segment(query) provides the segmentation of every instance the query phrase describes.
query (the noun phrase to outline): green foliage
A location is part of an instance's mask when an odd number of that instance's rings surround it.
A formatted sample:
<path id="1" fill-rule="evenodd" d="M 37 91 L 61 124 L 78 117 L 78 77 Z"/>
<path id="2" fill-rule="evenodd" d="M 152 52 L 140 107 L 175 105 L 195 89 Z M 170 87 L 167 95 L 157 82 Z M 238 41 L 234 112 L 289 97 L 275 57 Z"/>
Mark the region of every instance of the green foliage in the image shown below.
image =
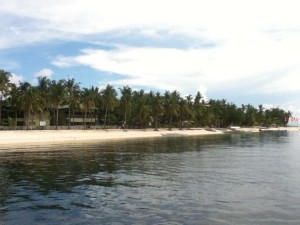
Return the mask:
<path id="1" fill-rule="evenodd" d="M 4 71 L 5 70 L 0 70 L 0 125 L 2 125 L 2 110 L 3 98 L 7 96 L 9 91 L 10 83 L 10 79 L 11 75 L 10 72 Z"/>
<path id="2" fill-rule="evenodd" d="M 205 101 L 199 91 L 196 95 L 181 96 L 178 91 L 165 91 L 163 95 L 158 92 L 139 90 L 134 91 L 128 86 L 119 89 L 120 93 L 120 99 L 114 86 L 108 85 L 101 91 L 96 87 L 86 88 L 80 88 L 79 84 L 73 79 L 55 81 L 44 77 L 39 77 L 37 86 L 33 86 L 27 82 L 21 83 L 17 85 L 10 84 L 10 73 L 0 69 L 0 123 L 2 123 L 2 108 L 5 121 L 11 126 L 15 126 L 19 114 L 23 113 L 27 127 L 28 127 L 30 115 L 38 113 L 43 117 L 43 112 L 51 110 L 54 112 L 55 124 L 57 128 L 58 121 L 65 120 L 68 116 L 68 125 L 70 128 L 71 115 L 71 111 L 77 112 L 81 109 L 84 116 L 84 124 L 85 126 L 88 113 L 91 118 L 104 118 L 104 127 L 109 121 L 109 125 L 119 125 L 123 123 L 128 127 L 138 127 L 143 128 L 153 126 L 158 131 L 158 126 L 163 127 L 175 127 L 184 128 L 205 126 L 216 127 L 227 127 L 231 125 L 242 126 L 284 126 L 287 122 L 286 118 L 290 117 L 291 113 L 278 108 L 264 109 L 262 105 L 256 107 L 250 104 L 238 106 L 223 99 L 219 100 L 210 99 L 209 101 Z M 64 109 L 68 109 L 68 115 L 59 115 L 59 109 L 63 106 Z"/>
<path id="3" fill-rule="evenodd" d="M 105 89 L 104 89 L 99 93 L 101 93 L 102 101 L 102 106 L 105 111 L 104 126 L 105 128 L 107 120 L 107 116 L 108 112 L 112 112 L 116 107 L 118 104 L 117 97 L 117 93 L 114 87 L 108 84 Z"/>
<path id="4" fill-rule="evenodd" d="M 17 120 L 14 118 L 8 117 L 8 126 L 11 127 L 15 127 L 17 124 Z"/>

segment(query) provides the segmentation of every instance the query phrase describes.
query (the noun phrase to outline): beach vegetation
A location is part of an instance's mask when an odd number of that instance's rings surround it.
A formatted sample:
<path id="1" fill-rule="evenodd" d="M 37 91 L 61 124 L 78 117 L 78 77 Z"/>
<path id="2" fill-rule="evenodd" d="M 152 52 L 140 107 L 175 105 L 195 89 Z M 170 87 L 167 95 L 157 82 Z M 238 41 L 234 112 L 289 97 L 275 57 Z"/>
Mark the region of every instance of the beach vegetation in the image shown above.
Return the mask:
<path id="1" fill-rule="evenodd" d="M 125 130 L 128 128 L 152 128 L 157 131 L 160 128 L 168 128 L 170 131 L 173 128 L 188 129 L 194 127 L 219 127 L 240 126 L 244 127 L 255 126 L 285 126 L 288 118 L 292 115 L 291 112 L 278 108 L 266 108 L 261 104 L 257 107 L 250 104 L 243 104 L 239 106 L 224 99 L 204 99 L 201 93 L 197 92 L 195 96 L 191 95 L 182 96 L 177 90 L 167 90 L 163 93 L 158 91 L 133 90 L 130 86 L 124 86 L 117 89 L 109 84 L 102 89 L 95 87 L 86 88 L 81 86 L 74 78 L 65 80 L 51 80 L 46 77 L 38 77 L 38 82 L 35 86 L 27 82 L 20 82 L 14 85 L 10 82 L 11 74 L 3 70 L 0 70 L 0 122 L 2 129 L 9 126 L 17 128 L 25 125 L 25 129 L 38 129 L 39 125 L 38 121 L 47 121 L 48 128 L 63 129 L 71 129 L 72 127 L 95 128 L 119 127 Z"/>
<path id="2" fill-rule="evenodd" d="M 10 83 L 11 73 L 4 70 L 0 70 L 0 127 L 2 124 L 2 111 L 3 99 L 8 95 Z"/>
<path id="3" fill-rule="evenodd" d="M 74 78 L 70 79 L 69 77 L 68 79 L 63 81 L 66 88 L 66 97 L 65 99 L 68 106 L 68 129 L 70 129 L 72 118 L 74 118 L 74 112 L 77 107 L 78 110 L 80 103 L 80 91 L 81 93 L 80 87 L 80 83 L 76 82 Z"/>
<path id="4" fill-rule="evenodd" d="M 54 110 L 55 112 L 55 128 L 58 129 L 59 113 L 59 109 L 65 102 L 66 96 L 67 90 L 66 92 L 66 87 L 63 80 L 55 81 L 57 80 L 52 80 L 50 85 L 49 94 L 49 98 L 50 104 Z"/>
<path id="5" fill-rule="evenodd" d="M 112 86 L 108 84 L 101 92 L 102 106 L 105 112 L 104 119 L 104 128 L 106 127 L 107 123 L 107 114 L 110 112 L 114 111 L 114 110 L 118 104 L 117 96 L 117 92 L 115 88 Z"/>

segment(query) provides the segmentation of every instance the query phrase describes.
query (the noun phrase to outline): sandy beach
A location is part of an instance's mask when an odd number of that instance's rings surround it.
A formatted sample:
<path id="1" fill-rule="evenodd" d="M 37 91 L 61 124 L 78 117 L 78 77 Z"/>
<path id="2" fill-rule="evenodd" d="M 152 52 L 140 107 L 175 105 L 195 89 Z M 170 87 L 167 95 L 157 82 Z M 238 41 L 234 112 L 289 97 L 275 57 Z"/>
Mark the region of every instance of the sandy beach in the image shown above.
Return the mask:
<path id="1" fill-rule="evenodd" d="M 154 131 L 153 129 L 141 130 L 134 130 L 130 129 L 126 131 L 121 130 L 123 129 L 95 130 L 40 130 L 18 131 L 0 131 L 0 146 L 5 146 L 9 147 L 32 144 L 39 145 L 54 143 L 65 143 L 105 141 L 120 140 L 129 139 L 148 138 L 152 138 L 168 136 L 184 136 L 207 135 L 214 135 L 232 132 L 232 130 L 221 129 L 211 130 L 207 130 L 203 128 L 195 129 L 184 130 L 174 129 L 170 131 L 166 129 L 161 129 L 158 131 Z M 242 132 L 259 132 L 259 128 L 240 128 L 235 131 Z M 292 128 L 288 128 L 273 128 L 276 129 L 282 129 L 292 131 L 299 131 L 299 128 L 296 127 Z"/>

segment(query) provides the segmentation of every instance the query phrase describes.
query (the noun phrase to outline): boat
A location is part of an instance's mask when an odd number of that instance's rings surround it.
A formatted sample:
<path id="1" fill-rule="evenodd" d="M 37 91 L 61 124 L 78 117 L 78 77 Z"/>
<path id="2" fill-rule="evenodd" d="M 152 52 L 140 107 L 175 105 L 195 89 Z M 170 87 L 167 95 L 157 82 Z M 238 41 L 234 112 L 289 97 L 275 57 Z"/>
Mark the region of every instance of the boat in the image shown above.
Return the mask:
<path id="1" fill-rule="evenodd" d="M 288 130 L 284 129 L 280 129 L 268 128 L 262 128 L 258 130 L 262 133 L 267 133 L 276 134 L 283 135 L 288 133 Z"/>

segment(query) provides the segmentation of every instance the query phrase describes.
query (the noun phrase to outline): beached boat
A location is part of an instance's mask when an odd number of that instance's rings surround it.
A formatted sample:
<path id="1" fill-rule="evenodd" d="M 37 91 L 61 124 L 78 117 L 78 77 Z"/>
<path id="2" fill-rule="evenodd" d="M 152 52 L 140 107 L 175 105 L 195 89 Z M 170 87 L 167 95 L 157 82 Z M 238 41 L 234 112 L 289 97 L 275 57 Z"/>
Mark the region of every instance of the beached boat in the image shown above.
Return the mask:
<path id="1" fill-rule="evenodd" d="M 216 129 L 207 127 L 207 128 L 204 129 L 207 131 L 216 132 Z"/>
<path id="2" fill-rule="evenodd" d="M 285 129 L 281 129 L 267 128 L 262 128 L 260 129 L 259 130 L 259 131 L 265 133 L 277 134 L 284 135 L 282 134 L 287 134 L 288 132 L 289 131 Z"/>

